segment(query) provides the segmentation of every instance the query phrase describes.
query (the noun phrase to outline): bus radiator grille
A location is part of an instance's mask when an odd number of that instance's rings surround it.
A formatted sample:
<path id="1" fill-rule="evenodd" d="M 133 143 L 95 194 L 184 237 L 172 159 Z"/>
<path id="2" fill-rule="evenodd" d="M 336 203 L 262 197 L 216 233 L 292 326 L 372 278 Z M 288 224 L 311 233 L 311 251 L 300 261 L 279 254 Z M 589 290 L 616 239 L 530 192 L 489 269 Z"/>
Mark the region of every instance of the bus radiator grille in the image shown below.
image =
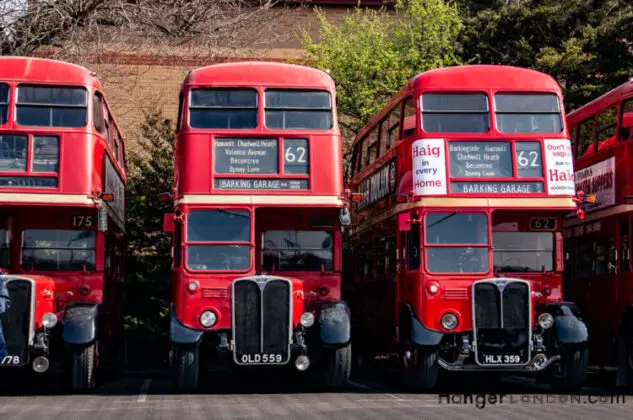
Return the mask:
<path id="1" fill-rule="evenodd" d="M 270 364 L 270 356 L 273 355 L 274 364 L 283 364 L 289 362 L 289 357 L 291 326 L 291 300 L 292 294 L 290 281 L 280 279 L 269 279 L 259 277 L 255 279 L 240 279 L 235 281 L 233 285 L 233 328 L 235 361 L 239 364 Z"/>
<path id="2" fill-rule="evenodd" d="M 507 281 L 500 287 L 493 281 L 476 283 L 473 287 L 474 323 L 473 328 L 477 343 L 477 361 L 481 364 L 524 364 L 528 362 L 530 357 L 529 345 L 530 335 L 530 288 L 528 284 L 520 281 Z"/>
<path id="3" fill-rule="evenodd" d="M 32 321 L 31 317 L 32 311 L 32 285 L 30 281 L 17 279 L 11 279 L 7 281 L 7 287 L 10 299 L 10 305 L 6 312 L 0 315 L 0 321 L 2 324 L 2 330 L 8 355 L 19 357 L 20 365 L 28 364 L 30 334 Z"/>

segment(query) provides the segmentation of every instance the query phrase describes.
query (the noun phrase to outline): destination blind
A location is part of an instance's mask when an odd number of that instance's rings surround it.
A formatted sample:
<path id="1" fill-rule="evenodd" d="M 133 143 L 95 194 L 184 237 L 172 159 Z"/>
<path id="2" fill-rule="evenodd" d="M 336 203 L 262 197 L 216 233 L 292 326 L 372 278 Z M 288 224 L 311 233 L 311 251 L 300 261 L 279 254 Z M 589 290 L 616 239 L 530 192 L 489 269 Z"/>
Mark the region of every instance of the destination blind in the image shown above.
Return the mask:
<path id="1" fill-rule="evenodd" d="M 513 159 L 512 146 L 510 142 L 448 142 L 449 154 L 450 176 L 454 178 L 480 178 L 484 179 L 513 177 Z M 525 194 L 544 193 L 544 184 L 540 182 L 530 182 L 512 181 L 508 182 L 492 181 L 452 181 L 450 185 L 450 191 L 454 193 L 462 193 Z M 515 142 L 514 160 L 516 164 L 518 178 L 541 178 L 543 174 L 540 142 L 532 141 Z"/>
<path id="2" fill-rule="evenodd" d="M 275 138 L 270 139 L 262 138 L 257 139 L 249 138 L 215 138 L 214 143 L 214 188 L 225 190 L 307 190 L 310 182 L 306 179 L 276 179 L 260 178 L 259 175 L 274 175 L 282 173 L 282 167 L 284 174 L 309 175 L 309 152 L 307 139 L 283 139 L 283 158 L 280 160 L 280 140 Z M 254 175 L 253 178 L 231 177 L 233 175 Z"/>

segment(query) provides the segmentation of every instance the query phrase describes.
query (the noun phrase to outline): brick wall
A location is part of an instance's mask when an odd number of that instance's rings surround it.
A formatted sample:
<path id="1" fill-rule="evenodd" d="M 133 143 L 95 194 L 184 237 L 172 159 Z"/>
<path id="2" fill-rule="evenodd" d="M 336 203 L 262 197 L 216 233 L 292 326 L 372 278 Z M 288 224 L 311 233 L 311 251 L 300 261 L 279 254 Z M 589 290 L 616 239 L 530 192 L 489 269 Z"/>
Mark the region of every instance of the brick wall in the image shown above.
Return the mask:
<path id="1" fill-rule="evenodd" d="M 283 12 L 270 27 L 256 31 L 257 41 L 248 39 L 249 34 L 242 35 L 244 45 L 251 43 L 257 46 L 247 50 L 234 48 L 215 52 L 212 57 L 204 53 L 188 51 L 172 51 L 168 54 L 148 51 L 136 51 L 127 53 L 121 53 L 125 48 L 112 48 L 113 53 L 98 56 L 100 64 L 94 64 L 89 67 L 96 71 L 103 84 L 107 99 L 127 141 L 127 150 L 135 150 L 141 121 L 145 112 L 151 111 L 157 107 L 162 109 L 165 117 L 175 121 L 178 107 L 178 94 L 180 86 L 187 72 L 192 69 L 224 61 L 253 59 L 282 61 L 301 60 L 304 54 L 299 37 L 302 30 L 307 30 L 314 39 L 318 39 L 319 25 L 313 8 L 304 7 Z M 351 11 L 350 7 L 321 6 L 329 21 L 338 25 L 347 13 Z"/>

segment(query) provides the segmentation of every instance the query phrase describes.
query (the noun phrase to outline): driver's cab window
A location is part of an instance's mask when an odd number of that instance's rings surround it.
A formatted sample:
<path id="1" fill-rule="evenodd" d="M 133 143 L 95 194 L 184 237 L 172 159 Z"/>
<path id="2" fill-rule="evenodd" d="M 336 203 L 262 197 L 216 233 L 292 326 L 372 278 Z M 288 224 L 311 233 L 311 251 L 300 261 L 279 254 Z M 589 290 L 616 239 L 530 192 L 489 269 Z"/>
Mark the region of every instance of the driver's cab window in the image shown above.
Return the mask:
<path id="1" fill-rule="evenodd" d="M 251 216 L 249 210 L 235 209 L 219 209 L 217 210 L 192 210 L 187 216 L 186 239 L 186 261 L 189 269 L 199 271 L 245 271 L 250 267 L 251 233 Z"/>

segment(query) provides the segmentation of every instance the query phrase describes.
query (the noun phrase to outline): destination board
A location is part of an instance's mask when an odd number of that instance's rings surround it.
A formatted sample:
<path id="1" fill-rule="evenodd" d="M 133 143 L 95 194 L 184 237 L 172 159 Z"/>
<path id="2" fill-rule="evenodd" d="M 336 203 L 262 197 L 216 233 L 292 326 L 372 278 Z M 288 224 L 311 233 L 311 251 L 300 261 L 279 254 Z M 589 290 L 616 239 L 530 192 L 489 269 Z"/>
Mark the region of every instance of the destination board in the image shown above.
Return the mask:
<path id="1" fill-rule="evenodd" d="M 509 142 L 448 142 L 449 156 L 450 176 L 457 178 L 497 178 L 512 177 L 512 150 Z"/>
<path id="2" fill-rule="evenodd" d="M 214 141 L 214 172 L 218 174 L 275 174 L 279 173 L 279 148 L 277 139 L 247 139 L 225 138 L 216 138 Z"/>
<path id="3" fill-rule="evenodd" d="M 309 186 L 309 183 L 307 179 L 249 179 L 242 178 L 238 179 L 214 179 L 214 188 L 221 190 L 307 190 Z"/>
<path id="4" fill-rule="evenodd" d="M 542 182 L 450 182 L 450 192 L 455 193 L 492 194 L 529 194 L 544 193 L 544 187 Z"/>
<path id="5" fill-rule="evenodd" d="M 30 188 L 58 188 L 58 182 L 57 178 L 45 177 L 24 177 L 2 176 L 0 179 L 0 187 Z"/>

